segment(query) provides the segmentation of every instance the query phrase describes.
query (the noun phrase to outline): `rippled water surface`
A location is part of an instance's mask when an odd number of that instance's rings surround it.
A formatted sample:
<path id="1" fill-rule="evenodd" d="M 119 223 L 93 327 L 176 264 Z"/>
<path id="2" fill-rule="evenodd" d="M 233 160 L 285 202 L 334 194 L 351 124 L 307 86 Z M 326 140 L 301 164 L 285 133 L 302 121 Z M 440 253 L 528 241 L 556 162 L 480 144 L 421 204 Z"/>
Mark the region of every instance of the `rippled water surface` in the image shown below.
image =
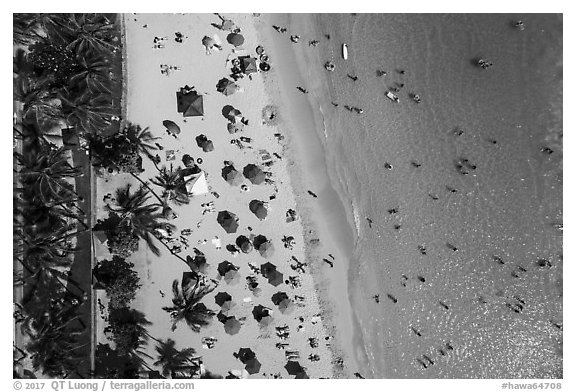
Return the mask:
<path id="1" fill-rule="evenodd" d="M 318 17 L 318 34 L 331 34 L 330 44 L 320 48 L 322 61 L 333 59 L 337 68 L 327 79 L 325 96 L 341 104 L 337 109 L 322 101 L 328 137 L 325 141 L 331 169 L 360 218 L 359 236 L 350 275 L 353 288 L 353 303 L 362 328 L 370 369 L 375 377 L 562 377 L 562 233 L 557 224 L 562 224 L 562 16 L 551 15 L 358 15 L 323 15 Z M 399 105 L 391 102 L 383 94 L 387 89 L 402 83 Z M 472 65 L 473 58 L 484 57 L 495 64 L 486 71 Z M 351 49 L 348 62 L 339 57 L 339 45 L 346 41 Z M 471 167 L 466 176 L 458 172 L 456 163 L 465 158 Z M 364 108 L 363 115 L 354 115 L 341 107 L 345 104 Z M 523 19 L 525 30 L 512 29 L 512 20 Z M 423 102 L 418 105 L 409 99 L 409 93 L 419 94 Z M 376 77 L 376 69 L 386 70 L 387 76 Z M 379 305 L 370 297 L 378 293 L 381 297 Z M 355 83 L 345 73 L 359 76 Z M 372 229 L 363 217 L 372 218 Z M 398 299 L 395 304 L 386 294 Z"/>

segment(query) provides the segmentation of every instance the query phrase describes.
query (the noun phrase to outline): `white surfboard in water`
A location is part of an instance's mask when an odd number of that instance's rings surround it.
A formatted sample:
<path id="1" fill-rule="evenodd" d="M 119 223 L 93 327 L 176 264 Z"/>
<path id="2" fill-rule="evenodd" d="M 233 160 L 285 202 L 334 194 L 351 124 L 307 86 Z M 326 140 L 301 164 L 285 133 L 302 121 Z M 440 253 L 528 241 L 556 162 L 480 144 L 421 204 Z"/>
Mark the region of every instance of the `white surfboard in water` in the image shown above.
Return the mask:
<path id="1" fill-rule="evenodd" d="M 343 44 L 342 47 L 342 56 L 344 60 L 347 60 L 348 56 L 348 48 L 347 44 Z"/>

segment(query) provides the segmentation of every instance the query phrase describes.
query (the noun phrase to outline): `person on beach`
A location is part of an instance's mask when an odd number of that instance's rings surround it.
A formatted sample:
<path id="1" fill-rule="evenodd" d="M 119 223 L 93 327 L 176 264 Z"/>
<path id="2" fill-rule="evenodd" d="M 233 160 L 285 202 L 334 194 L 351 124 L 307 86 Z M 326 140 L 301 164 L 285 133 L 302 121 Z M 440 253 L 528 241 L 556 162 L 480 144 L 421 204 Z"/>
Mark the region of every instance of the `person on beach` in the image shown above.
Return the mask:
<path id="1" fill-rule="evenodd" d="M 319 197 L 313 192 L 309 190 L 307 192 L 312 196 L 315 198 Z"/>
<path id="2" fill-rule="evenodd" d="M 317 40 L 313 40 L 309 41 L 309 46 L 311 46 L 316 47 L 319 43 L 319 41 Z"/>
<path id="3" fill-rule="evenodd" d="M 333 268 L 333 262 L 325 258 L 321 259 L 326 263 L 330 265 L 331 268 Z"/>
<path id="4" fill-rule="evenodd" d="M 380 298 L 379 294 L 377 294 L 373 296 L 373 298 L 378 305 L 380 302 Z"/>
<path id="5" fill-rule="evenodd" d="M 333 101 L 331 102 L 334 107 L 338 107 L 339 105 L 339 104 Z"/>
<path id="6" fill-rule="evenodd" d="M 292 35 L 290 38 L 290 40 L 294 43 L 298 43 L 300 38 L 300 36 L 298 35 Z"/>
<path id="7" fill-rule="evenodd" d="M 297 89 L 303 93 L 306 94 L 308 93 L 308 90 L 304 89 L 303 87 L 297 86 Z"/>
<path id="8" fill-rule="evenodd" d="M 386 76 L 387 74 L 387 72 L 379 69 L 376 71 L 376 75 L 379 77 Z"/>
<path id="9" fill-rule="evenodd" d="M 369 228 L 372 228 L 372 223 L 373 223 L 372 219 L 371 219 L 367 217 L 366 216 L 367 223 L 368 221 Z"/>
<path id="10" fill-rule="evenodd" d="M 348 74 L 347 75 L 348 77 L 354 81 L 357 81 L 358 79 L 358 77 L 354 75 Z"/>
<path id="11" fill-rule="evenodd" d="M 355 372 L 354 374 L 356 378 L 360 379 L 364 379 L 364 378 L 359 372 Z"/>

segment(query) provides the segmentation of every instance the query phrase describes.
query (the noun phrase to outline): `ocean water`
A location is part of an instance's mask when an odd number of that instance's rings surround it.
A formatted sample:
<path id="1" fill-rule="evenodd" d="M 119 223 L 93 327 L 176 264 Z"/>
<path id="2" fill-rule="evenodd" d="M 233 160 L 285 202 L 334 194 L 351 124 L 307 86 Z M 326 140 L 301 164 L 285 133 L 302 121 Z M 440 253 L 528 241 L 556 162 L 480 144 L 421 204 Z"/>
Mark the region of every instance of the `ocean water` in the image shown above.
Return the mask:
<path id="1" fill-rule="evenodd" d="M 311 16 L 305 36 L 322 40 L 316 49 L 302 49 L 309 65 L 305 76 L 324 125 L 318 136 L 323 140 L 330 174 L 351 215 L 355 217 L 357 238 L 350 266 L 351 301 L 362 333 L 366 368 L 360 371 L 370 377 L 523 378 L 562 377 L 562 232 L 558 225 L 562 223 L 562 15 L 444 15 L 324 14 Z M 400 103 L 393 103 L 383 94 L 396 84 L 404 84 L 399 93 Z M 473 65 L 472 60 L 482 56 L 495 64 L 485 71 Z M 456 163 L 463 158 L 476 168 L 465 175 L 458 172 Z M 344 62 L 339 53 L 344 42 L 349 46 L 349 59 Z M 322 66 L 327 59 L 335 62 L 335 72 L 326 72 Z M 344 104 L 363 108 L 361 116 L 345 110 Z M 513 29 L 511 22 L 522 19 L 526 29 Z M 423 102 L 417 104 L 408 98 L 411 93 L 419 94 Z M 541 258 L 550 261 L 544 268 L 537 264 Z M 386 70 L 386 76 L 377 77 L 376 70 Z M 380 303 L 371 298 L 379 293 Z M 359 77 L 355 82 L 347 73 Z M 395 304 L 386 294 L 398 299 Z"/>

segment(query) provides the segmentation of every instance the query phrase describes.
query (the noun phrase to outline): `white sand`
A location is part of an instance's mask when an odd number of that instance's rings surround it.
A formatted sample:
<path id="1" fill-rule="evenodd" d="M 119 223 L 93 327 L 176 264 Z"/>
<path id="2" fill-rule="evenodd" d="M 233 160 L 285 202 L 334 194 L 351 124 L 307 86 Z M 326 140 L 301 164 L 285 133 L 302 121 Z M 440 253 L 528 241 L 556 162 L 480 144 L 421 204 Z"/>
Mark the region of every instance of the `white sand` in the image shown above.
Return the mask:
<path id="1" fill-rule="evenodd" d="M 263 367 L 252 378 L 279 372 L 283 378 L 291 378 L 284 369 L 286 362 L 284 351 L 274 347 L 277 342 L 289 343 L 290 348 L 300 351 L 300 361 L 311 378 L 332 377 L 332 353 L 325 344 L 326 333 L 322 322 L 312 325 L 311 318 L 320 311 L 311 273 L 300 274 L 290 268 L 290 255 L 306 262 L 303 245 L 304 241 L 301 220 L 286 224 L 285 215 L 287 208 L 297 208 L 288 173 L 287 160 L 277 160 L 271 168 L 278 190 L 277 198 L 270 202 L 271 209 L 266 220 L 260 221 L 247 207 L 252 198 L 267 201 L 274 192 L 272 185 L 252 185 L 247 179 L 243 182 L 251 187 L 249 192 L 243 192 L 225 182 L 220 174 L 224 160 L 231 160 L 240 172 L 246 164 L 257 162 L 258 148 L 283 155 L 282 147 L 272 135 L 282 130 L 262 124 L 261 109 L 272 103 L 266 94 L 261 74 L 254 75 L 253 80 L 243 79 L 237 83 L 245 90 L 228 97 L 216 92 L 217 80 L 230 74 L 225 61 L 233 49 L 226 41 L 226 34 L 209 25 L 220 21 L 212 14 L 192 15 L 170 14 L 126 14 L 125 19 L 127 50 L 127 120 L 150 128 L 155 135 L 163 137 L 161 144 L 168 150 L 176 150 L 175 165 L 181 165 L 181 157 L 187 153 L 204 161 L 200 166 L 206 171 L 209 186 L 221 196 L 218 200 L 210 194 L 194 197 L 189 205 L 174 208 L 180 217 L 173 222 L 179 230 L 189 228 L 194 230 L 188 238 L 190 247 L 180 255 L 193 255 L 192 247 L 196 247 L 205 253 L 211 267 L 208 277 L 217 278 L 216 266 L 222 261 L 227 260 L 240 267 L 240 282 L 231 286 L 223 281 L 203 302 L 211 309 L 219 311 L 213 297 L 220 291 L 227 291 L 238 305 L 229 313 L 245 320 L 239 333 L 232 336 L 225 333 L 222 324 L 215 318 L 210 326 L 195 334 L 182 322 L 174 333 L 170 331 L 170 316 L 160 308 L 171 304 L 171 284 L 189 269 L 184 263 L 164 250 L 160 258 L 155 257 L 141 242 L 140 250 L 129 259 L 135 264 L 143 284 L 132 306 L 143 312 L 152 324 L 147 330 L 157 339 L 173 338 L 179 348 L 192 347 L 201 355 L 208 370 L 225 376 L 230 369 L 243 369 L 243 364 L 231 354 L 241 347 L 253 348 Z M 249 262 L 258 266 L 268 261 L 275 263 L 286 279 L 290 275 L 299 275 L 303 285 L 295 290 L 284 284 L 274 287 L 260 276 L 261 295 L 256 299 L 247 288 L 245 278 L 250 275 Z M 262 234 L 272 240 L 276 250 L 274 256 L 267 261 L 255 251 L 233 257 L 224 247 L 234 242 L 238 234 L 250 235 L 247 226 L 252 226 L 254 234 Z M 186 124 L 176 110 L 176 91 L 187 83 L 204 96 L 204 117 L 188 117 Z M 250 122 L 242 136 L 253 138 L 252 149 L 241 150 L 229 141 L 242 135 L 228 135 L 227 121 L 221 114 L 222 107 L 229 104 L 240 110 Z M 240 27 L 245 38 L 246 54 L 256 55 L 257 38 L 252 15 L 228 15 Z M 297 294 L 306 298 L 306 307 L 298 307 L 289 315 L 282 315 L 269 298 L 278 291 L 285 291 L 292 297 Z M 99 217 L 103 217 L 102 196 L 127 182 L 137 184 L 129 175 L 119 175 L 109 182 L 99 179 L 98 188 Z M 265 329 L 260 329 L 251 313 L 253 306 L 260 304 L 273 308 L 275 321 Z M 236 234 L 228 234 L 215 220 L 220 210 L 229 210 L 239 217 L 240 226 Z M 223 42 L 223 52 L 206 55 L 201 43 L 202 37 L 218 34 Z M 178 140 L 165 134 L 162 120 L 173 120 L 183 128 Z M 214 142 L 215 150 L 206 154 L 196 146 L 195 137 L 202 133 Z M 290 326 L 290 339 L 283 341 L 276 337 L 274 326 Z M 281 239 L 284 235 L 293 235 L 297 242 L 293 250 L 284 249 Z M 216 337 L 218 341 L 212 350 L 202 349 L 201 339 L 208 336 Z M 160 64 L 179 66 L 181 70 L 166 76 L 160 73 Z M 204 216 L 200 204 L 214 200 L 215 212 Z M 152 49 L 154 36 L 167 37 L 164 49 Z M 144 180 L 156 174 L 151 162 L 145 162 Z M 320 345 L 313 350 L 308 344 L 309 337 L 318 337 Z M 176 30 L 187 36 L 182 44 L 174 42 Z M 224 246 L 218 251 L 211 241 L 217 235 Z M 311 362 L 307 356 L 312 353 L 320 356 L 321 361 Z M 152 341 L 146 351 L 155 357 L 154 345 Z M 304 317 L 303 330 L 297 332 L 300 316 Z M 166 164 L 164 151 L 160 151 L 162 164 Z M 245 297 L 252 297 L 253 302 L 243 302 Z M 160 290 L 167 294 L 163 299 Z M 205 238 L 207 243 L 198 245 Z"/>

